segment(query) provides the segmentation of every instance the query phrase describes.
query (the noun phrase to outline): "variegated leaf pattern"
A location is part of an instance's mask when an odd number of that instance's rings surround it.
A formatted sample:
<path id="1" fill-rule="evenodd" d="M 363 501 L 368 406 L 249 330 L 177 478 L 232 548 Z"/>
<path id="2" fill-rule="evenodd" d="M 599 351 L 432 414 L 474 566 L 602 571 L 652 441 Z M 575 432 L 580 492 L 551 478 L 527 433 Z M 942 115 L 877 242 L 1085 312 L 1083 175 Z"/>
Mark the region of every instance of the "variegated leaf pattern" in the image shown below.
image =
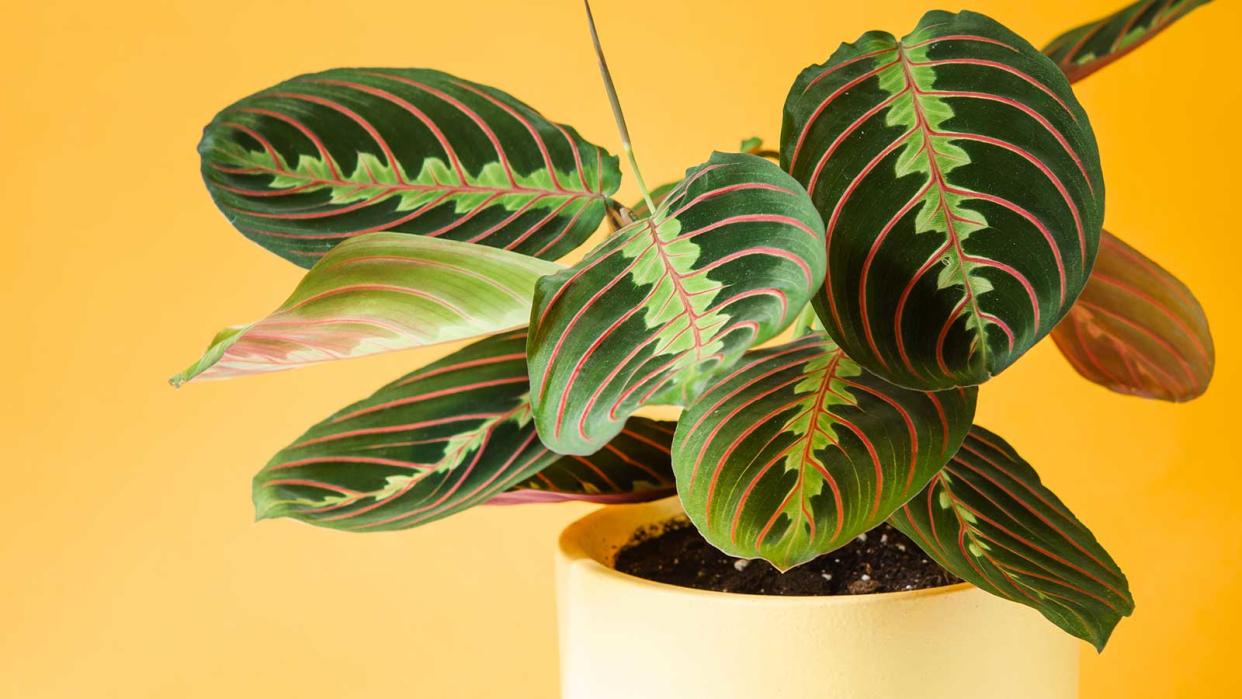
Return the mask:
<path id="1" fill-rule="evenodd" d="M 871 32 L 836 51 L 826 64 L 809 67 L 797 79 L 786 102 L 781 154 L 783 167 L 805 185 L 826 220 L 828 281 L 816 303 L 828 332 L 860 365 L 893 383 L 927 389 L 978 384 L 1000 372 L 1048 332 L 1066 312 L 1087 279 L 1096 251 L 1103 214 L 1104 188 L 1094 136 L 1086 116 L 1057 66 L 1018 36 L 981 14 L 927 13 L 913 32 L 899 40 L 884 32 Z"/>
<path id="2" fill-rule="evenodd" d="M 975 425 L 955 457 L 922 492 L 892 516 L 889 522 L 912 538 L 931 557 L 954 574 L 1000 597 L 1033 607 L 1062 629 L 1102 650 L 1118 621 L 1132 612 L 1134 604 L 1124 575 L 1090 532 L 1040 480 L 1037 474 L 1004 440 Z"/>
<path id="3" fill-rule="evenodd" d="M 311 428 L 291 445 L 277 454 L 254 479 L 254 501 L 259 518 L 290 517 L 317 525 L 353 531 L 371 531 L 410 528 L 486 501 L 536 474 L 559 458 L 542 446 L 531 423 L 524 349 L 527 332 L 523 330 L 484 339 L 387 385 L 368 398 L 347 407 Z"/>
<path id="4" fill-rule="evenodd" d="M 330 70 L 296 77 L 243 99 L 223 110 L 206 128 L 200 147 L 203 177 L 217 205 L 240 232 L 277 254 L 307 268 L 340 241 L 369 232 L 392 231 L 477 243 L 553 260 L 581 244 L 601 223 L 609 195 L 619 186 L 618 159 L 581 138 L 573 128 L 551 122 L 527 105 L 501 91 L 430 69 L 359 68 Z"/>
<path id="5" fill-rule="evenodd" d="M 670 458 L 670 448 L 676 423 L 633 416 L 618 435 L 595 454 L 563 456 L 543 470 L 492 499 L 489 504 L 516 504 L 536 502 L 581 501 L 608 504 L 643 502 L 669 496 L 676 492 Z"/>
<path id="6" fill-rule="evenodd" d="M 650 195 L 654 204 L 658 206 L 675 190 L 679 183 L 674 182 L 660 185 L 651 190 Z M 645 218 L 650 216 L 650 211 L 645 200 L 641 200 L 634 205 L 631 209 L 631 214 L 636 218 Z"/>
<path id="7" fill-rule="evenodd" d="M 1052 338 L 1076 370 L 1086 378 L 1120 393 L 1179 402 L 1194 399 L 1206 390 L 1214 370 L 1215 353 L 1206 315 L 1189 289 L 1166 270 L 1107 231 L 1101 238 L 1100 250 L 1091 278 L 1070 312 L 1052 333 Z"/>
<path id="8" fill-rule="evenodd" d="M 687 514 L 709 542 L 730 555 L 746 558 L 762 557 L 784 571 L 839 547 L 880 523 L 925 486 L 957 449 L 973 420 L 977 388 L 958 388 L 938 393 L 899 388 L 868 374 L 821 333 L 780 346 L 748 352 L 735 369 L 712 384 L 682 415 L 673 444 L 673 462 L 679 491 Z"/>
<path id="9" fill-rule="evenodd" d="M 1057 63 L 1071 82 L 1080 80 L 1129 53 L 1182 17 L 1211 0 L 1139 0 L 1108 16 L 1078 27 L 1058 36 L 1042 50 Z"/>
<path id="10" fill-rule="evenodd" d="M 355 238 L 336 247 L 307 273 L 289 298 L 274 313 L 254 323 L 221 330 L 200 360 L 171 380 L 177 386 L 195 378 L 214 379 L 281 370 L 313 363 L 447 342 L 519 327 L 527 323 L 536 279 L 562 268 L 557 264 L 498 249 L 454 241 L 392 233 L 375 233 Z"/>
<path id="11" fill-rule="evenodd" d="M 697 393 L 713 372 L 731 364 L 747 349 L 786 328 L 822 281 L 824 270 L 822 223 L 801 186 L 772 163 L 752 155 L 715 153 L 707 164 L 692 168 L 651 216 L 619 230 L 572 268 L 543 278 L 537 283 L 529 349 L 535 423 L 544 442 L 556 452 L 589 455 L 613 438 L 634 410 L 649 403 L 680 404 Z"/>
<path id="12" fill-rule="evenodd" d="M 764 157 L 763 153 L 771 153 L 762 149 L 763 141 L 758 137 L 751 137 L 741 140 L 738 152 Z M 679 182 L 672 182 L 659 185 L 650 191 L 650 196 L 654 204 L 658 206 L 678 186 Z M 646 217 L 650 215 L 646 200 L 641 200 L 631 207 L 632 214 L 636 217 Z"/>
<path id="13" fill-rule="evenodd" d="M 575 499 L 642 497 L 653 490 L 663 495 L 670 480 L 667 449 L 670 438 L 668 425 L 635 418 L 601 454 L 571 465 L 541 444 L 531 420 L 525 353 L 526 329 L 486 338 L 385 386 L 366 399 L 349 406 L 316 425 L 273 458 L 254 479 L 254 501 L 259 518 L 289 517 L 320 526 L 362 532 L 409 528 L 441 518 L 480 503 L 513 500 L 509 488 L 553 490 Z M 552 469 L 545 479 L 537 478 L 544 469 Z"/>

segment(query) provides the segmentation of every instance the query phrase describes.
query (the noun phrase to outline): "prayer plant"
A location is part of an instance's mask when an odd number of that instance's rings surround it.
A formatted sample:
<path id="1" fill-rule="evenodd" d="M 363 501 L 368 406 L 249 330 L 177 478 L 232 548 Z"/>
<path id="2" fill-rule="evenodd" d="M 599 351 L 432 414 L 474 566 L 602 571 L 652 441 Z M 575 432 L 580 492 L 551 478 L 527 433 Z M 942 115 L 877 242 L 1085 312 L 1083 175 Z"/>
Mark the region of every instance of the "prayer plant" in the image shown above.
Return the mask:
<path id="1" fill-rule="evenodd" d="M 1114 391 L 1174 402 L 1202 394 L 1213 372 L 1213 346 L 1202 309 L 1181 281 L 1104 230 L 1104 181 L 1092 127 L 1070 86 L 1149 39 L 1203 0 L 1145 0 L 1056 38 L 1042 52 L 989 17 L 931 11 L 904 37 L 872 31 L 797 75 L 785 103 L 779 154 L 749 138 L 739 153 L 715 153 L 675 183 L 647 191 L 637 167 L 602 51 L 600 65 L 626 154 L 645 200 L 630 209 L 614 199 L 622 176 L 617 157 L 503 91 L 431 69 L 353 68 L 302 75 L 229 105 L 207 126 L 201 144 L 202 174 L 217 205 L 241 233 L 308 272 L 289 298 L 267 318 L 219 332 L 202 359 L 172 381 L 223 378 L 470 338 L 477 341 L 388 385 L 320 422 L 271 459 L 253 482 L 257 514 L 359 532 L 412 528 L 478 504 L 558 501 L 633 502 L 678 493 L 690 518 L 709 541 L 734 557 L 764 558 L 784 570 L 833 550 L 887 520 L 948 570 L 994 594 L 1035 608 L 1060 627 L 1102 648 L 1117 622 L 1134 608 L 1125 577 L 1100 544 L 1003 439 L 973 423 L 978 388 L 1049 334 L 1080 374 Z M 572 265 L 554 262 L 586 242 L 607 218 L 612 232 Z M 654 404 L 685 408 L 676 423 L 635 415 Z"/>

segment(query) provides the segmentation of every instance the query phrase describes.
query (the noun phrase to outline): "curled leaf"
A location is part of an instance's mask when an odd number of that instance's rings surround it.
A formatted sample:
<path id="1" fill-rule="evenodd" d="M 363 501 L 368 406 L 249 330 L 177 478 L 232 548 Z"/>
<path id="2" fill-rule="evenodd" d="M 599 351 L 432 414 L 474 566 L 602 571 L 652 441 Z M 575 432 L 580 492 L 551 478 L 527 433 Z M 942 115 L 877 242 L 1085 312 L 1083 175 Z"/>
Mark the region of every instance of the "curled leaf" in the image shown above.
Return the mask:
<path id="1" fill-rule="evenodd" d="M 519 327 L 527 322 L 536 279 L 560 269 L 559 265 L 503 250 L 454 241 L 381 232 L 355 238 L 336 247 L 307 273 L 289 298 L 269 316 L 254 323 L 221 330 L 199 361 L 170 380 L 177 386 L 196 378 L 214 379 L 281 370 L 313 363 L 441 343 Z"/>

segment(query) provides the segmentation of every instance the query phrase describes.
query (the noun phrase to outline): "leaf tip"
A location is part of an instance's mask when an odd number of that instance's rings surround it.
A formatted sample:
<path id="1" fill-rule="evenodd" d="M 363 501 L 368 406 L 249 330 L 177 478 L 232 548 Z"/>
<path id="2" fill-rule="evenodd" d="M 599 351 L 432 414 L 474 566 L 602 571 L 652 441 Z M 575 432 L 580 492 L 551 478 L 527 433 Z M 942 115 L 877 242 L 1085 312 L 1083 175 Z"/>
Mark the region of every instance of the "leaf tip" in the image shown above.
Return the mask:
<path id="1" fill-rule="evenodd" d="M 273 496 L 266 484 L 261 478 L 264 474 L 260 472 L 252 481 L 252 501 L 254 509 L 254 523 L 270 519 L 276 519 L 284 515 L 280 511 L 280 501 Z"/>

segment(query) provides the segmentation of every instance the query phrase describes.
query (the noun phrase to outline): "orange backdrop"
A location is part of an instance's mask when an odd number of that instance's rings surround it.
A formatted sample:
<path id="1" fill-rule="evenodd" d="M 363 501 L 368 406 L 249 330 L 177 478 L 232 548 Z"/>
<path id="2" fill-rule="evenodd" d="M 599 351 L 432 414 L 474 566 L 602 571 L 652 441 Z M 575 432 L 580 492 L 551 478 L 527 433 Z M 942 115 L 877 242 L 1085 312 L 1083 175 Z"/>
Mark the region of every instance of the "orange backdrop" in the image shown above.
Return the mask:
<path id="1" fill-rule="evenodd" d="M 241 238 L 214 208 L 199 181 L 195 148 L 200 129 L 217 108 L 297 72 L 343 65 L 432 66 L 502 87 L 615 151 L 616 140 L 577 0 L 457 2 L 269 0 L 9 2 L 0 23 L 0 140 L 3 216 L 0 484 L 0 697 L 505 697 L 552 697 L 556 688 L 551 553 L 557 529 L 589 508 L 573 505 L 480 509 L 418 530 L 354 536 L 283 521 L 252 523 L 249 477 L 270 455 L 318 419 L 452 346 L 173 390 L 164 379 L 196 357 L 214 330 L 270 311 L 299 278 L 299 270 Z M 1233 136 L 1242 96 L 1229 36 L 1242 22 L 1239 4 L 1222 2 L 1197 11 L 1148 45 L 1078 86 L 1099 138 L 1109 191 L 1108 226 L 1190 283 L 1212 319 L 1219 356 L 1215 384 L 1204 399 L 1182 406 L 1127 399 L 1080 380 L 1048 341 L 985 389 L 980 422 L 1006 435 L 1098 535 L 1129 575 L 1138 606 L 1101 657 L 1083 647 L 1084 697 L 1223 697 L 1242 690 L 1236 659 L 1242 544 L 1236 414 L 1242 391 L 1238 369 L 1237 138 Z M 797 72 L 868 29 L 907 30 L 927 2 L 597 0 L 597 16 L 648 181 L 661 182 L 749 135 L 777 140 L 784 94 Z M 1063 29 L 1112 10 L 1120 0 L 975 0 L 974 6 L 1040 44 Z"/>

